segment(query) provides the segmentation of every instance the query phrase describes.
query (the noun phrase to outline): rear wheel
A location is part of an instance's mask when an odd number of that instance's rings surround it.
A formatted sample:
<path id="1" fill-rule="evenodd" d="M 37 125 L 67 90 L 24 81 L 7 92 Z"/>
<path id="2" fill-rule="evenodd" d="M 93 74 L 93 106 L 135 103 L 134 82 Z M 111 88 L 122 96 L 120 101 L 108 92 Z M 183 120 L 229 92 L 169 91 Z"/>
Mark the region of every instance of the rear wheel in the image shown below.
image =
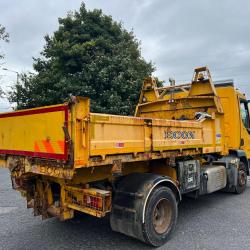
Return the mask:
<path id="1" fill-rule="evenodd" d="M 239 163 L 238 173 L 237 186 L 235 188 L 235 193 L 239 194 L 244 192 L 246 188 L 247 182 L 247 172 L 245 164 L 242 162 Z"/>
<path id="2" fill-rule="evenodd" d="M 144 238 L 145 242 L 153 246 L 160 246 L 167 242 L 176 225 L 178 213 L 177 206 L 176 198 L 171 189 L 162 186 L 153 190 L 147 202 L 145 212 L 145 222 L 143 225 L 143 230 Z"/>

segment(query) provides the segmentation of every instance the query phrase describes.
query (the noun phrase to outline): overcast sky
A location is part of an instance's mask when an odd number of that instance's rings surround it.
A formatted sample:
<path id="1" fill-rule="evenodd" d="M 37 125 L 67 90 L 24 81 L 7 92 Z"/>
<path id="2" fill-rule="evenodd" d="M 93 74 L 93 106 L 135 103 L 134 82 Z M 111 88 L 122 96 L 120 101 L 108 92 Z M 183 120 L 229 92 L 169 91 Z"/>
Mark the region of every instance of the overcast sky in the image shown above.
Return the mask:
<path id="1" fill-rule="evenodd" d="M 236 87 L 247 93 L 250 99 L 250 1 L 246 0 L 175 0 L 98 0 L 85 0 L 87 9 L 98 8 L 118 21 L 122 21 L 127 30 L 133 29 L 136 36 L 142 43 L 142 54 L 144 58 L 153 62 L 157 68 L 155 75 L 164 81 L 173 76 L 179 82 L 191 81 L 194 67 L 206 65 L 210 68 L 214 80 L 229 79 L 234 79 Z M 10 35 L 10 43 L 0 45 L 0 50 L 6 54 L 3 67 L 20 72 L 32 70 L 32 57 L 37 57 L 44 46 L 44 35 L 53 33 L 58 27 L 58 17 L 64 17 L 68 11 L 79 9 L 81 0 L 73 0 L 0 0 L 0 23 L 5 26 Z M 9 88 L 16 78 L 15 74 L 0 69 L 0 75 L 3 75 L 0 81 L 5 90 Z M 0 110 L 5 111 L 11 106 L 4 100 L 0 100 Z"/>

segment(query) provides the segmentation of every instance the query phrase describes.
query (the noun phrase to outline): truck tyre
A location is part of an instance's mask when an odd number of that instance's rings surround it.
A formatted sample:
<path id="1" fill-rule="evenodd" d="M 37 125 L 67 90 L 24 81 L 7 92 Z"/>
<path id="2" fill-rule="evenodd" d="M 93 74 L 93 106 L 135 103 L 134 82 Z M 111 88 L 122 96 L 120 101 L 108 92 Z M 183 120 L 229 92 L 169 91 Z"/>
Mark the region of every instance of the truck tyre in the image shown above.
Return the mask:
<path id="1" fill-rule="evenodd" d="M 244 192 L 246 188 L 247 182 L 247 172 L 245 164 L 242 162 L 240 162 L 239 165 L 238 171 L 238 175 L 237 184 L 235 188 L 235 192 L 236 194 L 240 194 Z"/>
<path id="2" fill-rule="evenodd" d="M 171 189 L 165 186 L 161 186 L 153 190 L 149 197 L 146 205 L 145 214 L 145 222 L 143 225 L 143 234 L 145 242 L 150 245 L 157 247 L 165 244 L 168 240 L 172 232 L 174 231 L 177 221 L 178 212 L 176 198 Z"/>

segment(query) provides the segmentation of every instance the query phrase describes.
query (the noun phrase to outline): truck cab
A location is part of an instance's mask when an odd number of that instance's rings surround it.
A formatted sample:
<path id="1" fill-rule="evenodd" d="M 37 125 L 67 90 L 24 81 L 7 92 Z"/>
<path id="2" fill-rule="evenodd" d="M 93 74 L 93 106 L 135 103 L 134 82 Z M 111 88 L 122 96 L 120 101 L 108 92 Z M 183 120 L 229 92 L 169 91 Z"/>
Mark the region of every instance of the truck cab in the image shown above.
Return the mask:
<path id="1" fill-rule="evenodd" d="M 250 159 L 250 129 L 249 106 L 249 102 L 244 94 L 240 93 L 237 89 L 236 90 L 232 81 L 225 81 L 227 82 L 219 83 L 215 84 L 216 89 L 220 99 L 224 112 L 224 119 L 225 141 L 225 146 L 230 150 L 241 150 L 245 152 L 247 159 Z"/>
<path id="2" fill-rule="evenodd" d="M 240 107 L 241 125 L 241 133 L 240 148 L 244 150 L 246 153 L 249 160 L 250 158 L 250 129 L 249 110 L 249 100 L 246 100 L 245 95 L 238 94 L 238 98 Z"/>

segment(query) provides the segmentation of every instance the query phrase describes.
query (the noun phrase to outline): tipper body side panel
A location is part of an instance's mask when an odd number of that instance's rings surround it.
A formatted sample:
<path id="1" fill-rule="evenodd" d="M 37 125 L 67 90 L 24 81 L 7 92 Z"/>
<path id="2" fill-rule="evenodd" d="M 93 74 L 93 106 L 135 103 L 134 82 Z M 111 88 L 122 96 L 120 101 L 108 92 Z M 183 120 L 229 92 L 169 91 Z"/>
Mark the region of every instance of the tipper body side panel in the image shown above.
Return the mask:
<path id="1" fill-rule="evenodd" d="M 0 154 L 5 155 L 17 155 L 29 157 L 60 160 L 65 161 L 67 160 L 67 147 L 63 127 L 67 126 L 68 118 L 68 105 L 56 105 L 58 106 L 53 106 L 8 113 L 0 114 Z"/>

